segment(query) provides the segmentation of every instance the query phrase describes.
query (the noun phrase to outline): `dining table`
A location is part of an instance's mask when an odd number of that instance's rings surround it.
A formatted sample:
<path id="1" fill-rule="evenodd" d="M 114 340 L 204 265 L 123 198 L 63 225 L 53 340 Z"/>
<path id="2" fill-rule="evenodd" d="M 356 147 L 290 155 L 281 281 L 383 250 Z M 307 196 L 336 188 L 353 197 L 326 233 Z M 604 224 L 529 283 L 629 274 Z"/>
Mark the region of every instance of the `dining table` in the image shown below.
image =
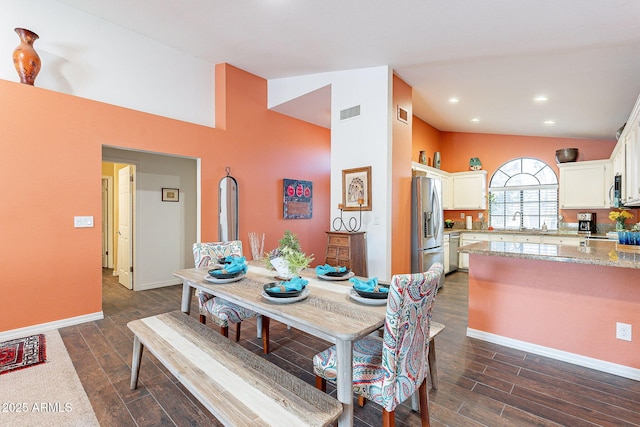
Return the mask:
<path id="1" fill-rule="evenodd" d="M 353 284 L 348 279 L 353 273 L 342 277 L 316 276 L 316 269 L 306 268 L 299 275 L 309 282 L 298 298 L 272 298 L 264 292 L 265 285 L 283 280 L 276 277 L 276 272 L 267 268 L 263 262 L 249 261 L 246 273 L 235 281 L 215 280 L 207 273 L 212 267 L 192 268 L 175 271 L 174 275 L 183 281 L 183 286 L 181 310 L 188 315 L 194 290 L 200 290 L 244 307 L 294 328 L 305 332 L 334 344 L 337 352 L 337 399 L 343 404 L 343 411 L 338 421 L 338 426 L 353 426 L 353 410 L 352 372 L 353 342 L 379 329 L 384 325 L 386 310 L 386 300 L 371 300 L 359 297 L 353 290 Z"/>

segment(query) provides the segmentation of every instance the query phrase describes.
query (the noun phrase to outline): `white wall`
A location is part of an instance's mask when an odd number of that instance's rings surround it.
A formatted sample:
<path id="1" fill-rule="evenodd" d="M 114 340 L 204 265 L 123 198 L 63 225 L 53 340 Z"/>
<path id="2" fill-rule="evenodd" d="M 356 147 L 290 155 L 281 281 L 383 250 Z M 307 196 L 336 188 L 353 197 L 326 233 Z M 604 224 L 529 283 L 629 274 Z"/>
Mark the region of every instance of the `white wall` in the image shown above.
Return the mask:
<path id="1" fill-rule="evenodd" d="M 214 65 L 203 61 L 141 35 L 117 26 L 52 0 L 2 0 L 0 12 L 0 78 L 10 81 L 20 82 L 12 61 L 12 52 L 19 43 L 19 38 L 13 29 L 18 26 L 36 32 L 41 37 L 33 44 L 42 61 L 41 70 L 35 81 L 35 86 L 162 116 L 212 127 L 214 123 Z"/>
<path id="2" fill-rule="evenodd" d="M 363 223 L 361 231 L 367 231 L 368 270 L 369 276 L 387 280 L 391 279 L 391 186 L 391 152 L 392 134 L 390 116 L 392 101 L 392 70 L 386 66 L 269 80 L 269 94 L 269 106 L 273 107 L 282 103 L 331 84 L 331 220 L 339 215 L 338 204 L 342 199 L 342 170 L 368 166 L 372 166 L 372 211 L 363 212 Z M 361 116 L 340 122 L 339 111 L 351 107 L 361 105 Z M 350 216 L 358 216 L 358 212 L 344 212 L 343 217 L 347 222 Z M 327 230 L 331 229 L 331 224 L 327 224 Z"/>
<path id="3" fill-rule="evenodd" d="M 181 283 L 172 275 L 175 270 L 193 267 L 192 245 L 197 239 L 197 183 L 196 160 L 142 152 L 131 151 L 105 147 L 103 151 L 103 159 L 107 161 L 136 164 L 136 188 L 134 234 L 134 290 L 142 290 Z M 179 202 L 163 202 L 161 196 L 161 188 L 179 188 Z"/>

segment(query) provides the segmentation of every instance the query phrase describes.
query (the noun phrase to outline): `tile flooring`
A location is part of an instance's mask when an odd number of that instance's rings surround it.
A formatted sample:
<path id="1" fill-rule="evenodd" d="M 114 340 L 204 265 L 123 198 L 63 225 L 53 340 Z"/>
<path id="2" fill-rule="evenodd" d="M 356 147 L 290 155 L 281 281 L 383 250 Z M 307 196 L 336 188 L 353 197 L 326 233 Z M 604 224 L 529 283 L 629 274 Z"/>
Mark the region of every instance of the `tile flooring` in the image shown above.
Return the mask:
<path id="1" fill-rule="evenodd" d="M 434 319 L 446 325 L 446 330 L 436 340 L 440 389 L 430 391 L 431 426 L 548 426 L 555 425 L 578 426 L 607 426 L 640 425 L 640 382 L 634 381 L 465 337 L 467 322 L 467 273 L 456 272 L 447 276 L 445 286 L 440 290 L 434 306 Z M 139 389 L 129 390 L 132 336 L 126 325 L 129 320 L 180 309 L 181 285 L 140 292 L 130 291 L 119 285 L 110 270 L 103 270 L 103 320 L 62 328 L 60 332 L 101 426 L 210 426 L 221 425 L 147 352 L 142 363 Z M 272 321 L 271 326 L 272 352 L 266 357 L 275 364 L 313 384 L 311 358 L 330 344 L 319 339 Z M 356 426 L 381 426 L 381 411 L 377 405 L 370 403 L 355 410 Z M 262 356 L 261 344 L 255 335 L 255 322 L 247 321 L 242 324 L 241 344 Z M 396 410 L 397 426 L 419 426 L 419 417 L 405 404 Z M 194 298 L 190 315 L 197 317 L 197 306 Z"/>

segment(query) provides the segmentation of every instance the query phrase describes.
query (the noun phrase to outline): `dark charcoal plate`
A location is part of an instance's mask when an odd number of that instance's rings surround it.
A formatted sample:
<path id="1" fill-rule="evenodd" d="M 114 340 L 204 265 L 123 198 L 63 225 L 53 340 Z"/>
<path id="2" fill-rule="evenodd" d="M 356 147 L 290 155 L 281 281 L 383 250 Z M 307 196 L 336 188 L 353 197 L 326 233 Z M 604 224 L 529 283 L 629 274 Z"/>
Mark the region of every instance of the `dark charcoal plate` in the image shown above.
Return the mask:
<path id="1" fill-rule="evenodd" d="M 295 297 L 299 296 L 302 292 L 302 290 L 298 291 L 273 292 L 268 289 L 272 288 L 278 284 L 278 282 L 272 282 L 264 285 L 263 289 L 264 289 L 265 293 L 271 297 L 278 298 L 288 298 Z"/>
<path id="2" fill-rule="evenodd" d="M 356 293 L 360 296 L 364 298 L 381 299 L 386 299 L 388 296 L 388 292 L 372 292 L 362 291 L 355 288 L 355 285 L 353 288 Z M 389 288 L 390 284 L 381 284 L 380 282 L 379 286 Z"/>
<path id="3" fill-rule="evenodd" d="M 219 257 L 217 261 L 220 264 L 224 264 L 228 263 L 226 261 L 226 257 Z"/>
<path id="4" fill-rule="evenodd" d="M 208 273 L 211 277 L 221 279 L 225 279 L 234 278 L 242 274 L 242 271 L 237 272 L 233 273 L 220 273 L 221 269 L 212 269 L 208 271 Z"/>
<path id="5" fill-rule="evenodd" d="M 325 276 L 332 277 L 341 277 L 347 275 L 351 271 L 348 267 L 345 272 L 329 272 L 324 274 Z"/>

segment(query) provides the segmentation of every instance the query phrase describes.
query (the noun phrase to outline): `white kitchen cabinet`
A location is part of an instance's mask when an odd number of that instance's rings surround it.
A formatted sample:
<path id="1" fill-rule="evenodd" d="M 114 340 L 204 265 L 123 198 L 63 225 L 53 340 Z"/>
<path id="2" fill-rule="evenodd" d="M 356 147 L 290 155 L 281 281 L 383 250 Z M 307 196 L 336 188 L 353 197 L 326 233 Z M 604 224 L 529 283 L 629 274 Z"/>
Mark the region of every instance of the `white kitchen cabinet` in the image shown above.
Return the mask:
<path id="1" fill-rule="evenodd" d="M 580 237 L 560 236 L 542 236 L 542 243 L 547 244 L 555 244 L 564 245 L 579 246 L 580 242 Z"/>
<path id="2" fill-rule="evenodd" d="M 490 237 L 490 241 L 503 242 L 513 242 L 514 240 L 514 236 L 510 234 L 492 234 Z"/>
<path id="3" fill-rule="evenodd" d="M 542 236 L 538 235 L 515 235 L 513 236 L 514 242 L 523 243 L 542 243 Z"/>
<path id="4" fill-rule="evenodd" d="M 414 173 L 433 178 L 440 179 L 442 183 L 443 209 L 448 210 L 454 210 L 467 209 L 482 210 L 486 209 L 487 183 L 487 171 L 477 171 L 459 172 L 451 173 L 415 162 L 411 162 Z"/>
<path id="5" fill-rule="evenodd" d="M 453 188 L 452 181 L 450 176 L 444 176 L 443 174 L 442 179 L 443 203 L 443 209 L 447 210 L 448 209 L 453 209 Z"/>
<path id="6" fill-rule="evenodd" d="M 476 243 L 482 241 L 490 241 L 490 235 L 486 233 L 469 233 L 465 232 L 461 233 L 460 242 L 460 246 L 464 246 Z M 463 253 L 459 253 L 459 269 L 469 269 L 469 254 Z"/>
<path id="7" fill-rule="evenodd" d="M 625 173 L 623 176 L 625 183 L 623 190 L 624 198 L 624 204 L 628 206 L 636 206 L 640 205 L 640 136 L 638 117 L 634 122 L 630 124 L 630 128 L 624 136 L 625 152 L 626 152 Z"/>
<path id="8" fill-rule="evenodd" d="M 622 200 L 625 206 L 640 206 L 640 100 L 639 96 L 612 153 L 611 159 L 613 167 L 613 175 L 620 172 L 623 178 L 622 187 Z M 625 167 L 620 167 L 622 163 Z"/>
<path id="9" fill-rule="evenodd" d="M 453 183 L 453 209 L 486 209 L 486 191 L 487 171 L 482 170 L 480 171 L 460 172 L 451 174 L 451 178 Z"/>
<path id="10" fill-rule="evenodd" d="M 444 242 L 443 246 L 444 250 L 444 274 L 447 274 L 450 270 L 450 252 L 449 254 L 450 248 L 450 240 L 449 235 L 445 235 L 444 238 Z"/>
<path id="11" fill-rule="evenodd" d="M 412 169 L 419 172 L 423 175 L 432 178 L 439 179 L 442 184 L 442 199 L 443 209 L 452 209 L 452 203 L 453 195 L 452 186 L 449 173 L 445 171 L 414 162 L 412 162 Z"/>
<path id="12" fill-rule="evenodd" d="M 612 180 L 612 162 L 608 160 L 599 160 L 565 163 L 559 165 L 560 173 L 560 190 L 559 194 L 560 206 L 563 209 L 571 209 L 596 208 L 606 209 L 610 207 L 609 194 L 610 183 Z"/>

